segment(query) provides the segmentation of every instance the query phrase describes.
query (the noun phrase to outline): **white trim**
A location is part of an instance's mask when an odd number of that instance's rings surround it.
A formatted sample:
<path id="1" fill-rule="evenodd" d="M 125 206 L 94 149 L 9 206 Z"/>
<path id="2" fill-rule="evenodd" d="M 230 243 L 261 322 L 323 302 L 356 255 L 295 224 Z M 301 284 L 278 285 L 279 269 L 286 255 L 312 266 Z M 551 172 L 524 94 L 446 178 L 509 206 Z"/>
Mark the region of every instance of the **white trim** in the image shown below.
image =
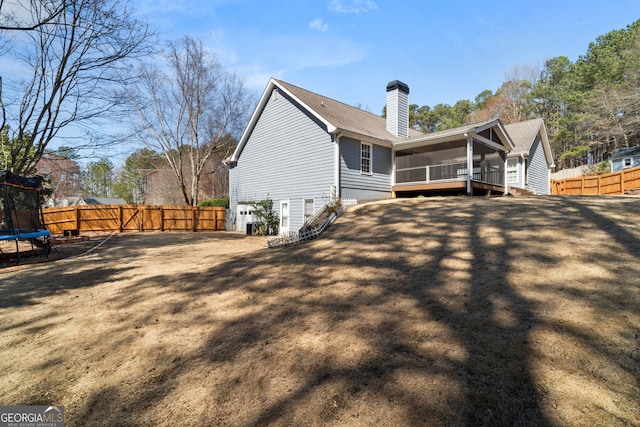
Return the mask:
<path id="1" fill-rule="evenodd" d="M 289 199 L 285 200 L 280 200 L 280 207 L 279 214 L 280 218 L 279 223 L 279 234 L 287 233 L 290 231 L 291 219 L 291 205 Z M 286 203 L 287 209 L 287 213 L 286 217 L 287 219 L 287 223 L 286 228 L 283 224 L 283 218 L 286 218 L 283 214 L 283 207 Z"/>
<path id="2" fill-rule="evenodd" d="M 467 140 L 467 178 L 466 176 L 467 182 L 467 194 L 470 195 L 472 194 L 471 182 L 473 177 L 473 137 L 468 135 Z"/>
<path id="3" fill-rule="evenodd" d="M 507 178 L 508 170 L 508 162 L 509 160 L 508 155 L 505 154 L 504 157 L 504 194 L 506 197 L 509 193 L 509 183 Z"/>
<path id="4" fill-rule="evenodd" d="M 305 216 L 306 200 L 311 200 L 313 205 L 312 207 L 312 211 L 310 217 L 311 219 L 315 213 L 315 198 L 303 198 L 302 201 L 302 223 L 304 224 L 308 220 Z"/>
<path id="5" fill-rule="evenodd" d="M 519 158 L 507 158 L 506 168 L 506 172 L 505 181 L 508 184 L 519 184 L 520 182 L 520 165 Z M 515 170 L 515 181 L 513 180 L 509 180 L 509 172 L 513 172 L 514 168 Z M 509 162 L 513 162 L 511 161 L 515 162 L 515 167 L 511 169 L 509 167 Z"/>
<path id="6" fill-rule="evenodd" d="M 473 138 L 479 143 L 489 147 L 490 148 L 492 148 L 497 151 L 506 151 L 509 149 L 502 145 L 488 139 L 480 135 L 475 134 Z"/>
<path id="7" fill-rule="evenodd" d="M 276 85 L 279 89 L 283 91 L 297 102 L 304 108 L 321 122 L 327 126 L 327 132 L 332 133 L 336 132 L 337 127 L 328 121 L 321 115 L 317 113 L 314 109 L 310 107 L 288 90 L 283 86 L 278 83 L 275 79 L 271 79 L 274 85 Z"/>
<path id="8" fill-rule="evenodd" d="M 386 140 L 378 138 L 368 135 L 344 129 L 339 129 L 340 136 L 343 136 L 358 140 L 364 141 L 389 148 L 393 148 L 395 143 L 390 140 Z"/>
<path id="9" fill-rule="evenodd" d="M 278 89 L 292 98 L 321 122 L 325 124 L 329 133 L 334 133 L 337 129 L 337 128 L 314 110 L 307 105 L 276 81 L 275 79 L 271 78 L 268 83 L 255 109 L 254 110 L 249 122 L 242 135 L 234 152 L 230 158 L 225 159 L 224 163 L 229 164 L 237 161 L 261 115 L 262 112 L 269 101 L 272 97 L 274 89 Z"/>
<path id="10" fill-rule="evenodd" d="M 340 160 L 340 133 L 336 131 L 334 138 L 334 172 L 333 177 L 334 183 L 333 187 L 334 191 L 332 191 L 331 197 L 336 199 L 340 199 L 340 169 L 341 165 Z"/>
<path id="11" fill-rule="evenodd" d="M 373 144 L 366 142 L 360 141 L 360 171 L 361 175 L 373 175 Z M 363 155 L 363 147 L 366 146 L 369 148 L 368 171 L 363 171 L 363 161 L 365 158 Z"/>

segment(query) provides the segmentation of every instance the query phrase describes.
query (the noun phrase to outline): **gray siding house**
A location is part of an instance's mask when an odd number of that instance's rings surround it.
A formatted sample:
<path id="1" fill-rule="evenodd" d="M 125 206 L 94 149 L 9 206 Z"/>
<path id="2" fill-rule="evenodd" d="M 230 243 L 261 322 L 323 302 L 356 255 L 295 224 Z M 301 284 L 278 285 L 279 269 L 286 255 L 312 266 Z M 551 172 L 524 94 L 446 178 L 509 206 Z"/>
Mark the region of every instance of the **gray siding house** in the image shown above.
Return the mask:
<path id="1" fill-rule="evenodd" d="M 505 129 L 511 137 L 515 144 L 515 149 L 508 153 L 507 176 L 507 185 L 524 189 L 532 193 L 545 195 L 550 194 L 550 186 L 551 170 L 554 166 L 551 150 L 543 120 L 539 118 L 522 122 L 505 125 Z"/>
<path id="2" fill-rule="evenodd" d="M 634 146 L 636 147 L 621 148 L 616 150 L 611 158 L 611 172 L 618 172 L 629 168 L 640 167 L 640 146 Z"/>
<path id="3" fill-rule="evenodd" d="M 517 127 L 512 127 L 513 137 L 498 119 L 425 135 L 408 126 L 409 87 L 396 80 L 387 85 L 387 115 L 386 119 L 276 79 L 270 79 L 233 155 L 224 161 L 229 167 L 230 192 L 230 229 L 244 232 L 247 223 L 255 221 L 252 203 L 270 198 L 280 218 L 280 233 L 295 232 L 317 211 L 334 199 L 372 200 L 438 192 L 459 192 L 473 194 L 509 194 L 509 187 L 532 188 L 539 194 L 549 194 L 549 169 L 553 163 L 544 125 L 541 120 Z M 522 172 L 512 173 L 513 167 Z"/>

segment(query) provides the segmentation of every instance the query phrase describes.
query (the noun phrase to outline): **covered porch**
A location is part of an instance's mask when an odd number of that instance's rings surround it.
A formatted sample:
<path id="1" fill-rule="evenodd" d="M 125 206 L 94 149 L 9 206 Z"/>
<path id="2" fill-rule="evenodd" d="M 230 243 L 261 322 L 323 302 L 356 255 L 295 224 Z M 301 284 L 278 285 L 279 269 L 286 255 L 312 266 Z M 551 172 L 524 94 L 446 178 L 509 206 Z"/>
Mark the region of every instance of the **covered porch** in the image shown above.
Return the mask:
<path id="1" fill-rule="evenodd" d="M 394 146 L 394 180 L 392 188 L 393 196 L 409 196 L 417 194 L 460 193 L 469 195 L 478 194 L 506 194 L 507 153 L 514 148 L 512 143 L 499 120 L 495 120 L 435 133 L 415 140 L 398 143 Z"/>

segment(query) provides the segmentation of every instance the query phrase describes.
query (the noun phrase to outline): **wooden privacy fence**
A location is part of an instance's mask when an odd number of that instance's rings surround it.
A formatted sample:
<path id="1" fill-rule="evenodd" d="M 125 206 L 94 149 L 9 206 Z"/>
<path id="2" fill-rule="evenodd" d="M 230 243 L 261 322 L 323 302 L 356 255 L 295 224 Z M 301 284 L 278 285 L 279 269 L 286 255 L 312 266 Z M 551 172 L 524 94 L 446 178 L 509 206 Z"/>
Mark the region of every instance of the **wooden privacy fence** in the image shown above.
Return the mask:
<path id="1" fill-rule="evenodd" d="M 80 206 L 43 209 L 44 223 L 52 234 L 61 234 L 66 230 L 95 231 L 189 231 L 212 231 L 225 230 L 225 209 L 221 207 L 158 206 L 116 205 L 91 205 L 87 206 Z"/>
<path id="2" fill-rule="evenodd" d="M 607 174 L 574 178 L 570 178 L 559 180 L 551 180 L 551 186 L 552 194 L 563 195 L 609 195 L 624 194 L 630 190 L 636 189 L 640 189 L 640 167 Z"/>

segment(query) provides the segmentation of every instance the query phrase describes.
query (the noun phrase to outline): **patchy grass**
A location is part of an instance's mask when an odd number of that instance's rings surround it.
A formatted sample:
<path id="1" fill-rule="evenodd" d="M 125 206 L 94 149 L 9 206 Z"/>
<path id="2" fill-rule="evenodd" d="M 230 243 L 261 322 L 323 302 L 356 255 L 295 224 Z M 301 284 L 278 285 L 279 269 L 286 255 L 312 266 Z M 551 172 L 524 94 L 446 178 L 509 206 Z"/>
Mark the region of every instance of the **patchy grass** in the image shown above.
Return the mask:
<path id="1" fill-rule="evenodd" d="M 292 247 L 264 250 L 266 239 L 224 233 L 120 234 L 87 255 L 0 274 L 0 404 L 65 404 L 68 425 L 412 425 L 639 425 L 640 367 L 640 199 L 625 197 L 533 197 L 529 198 L 427 198 L 361 205 L 352 209 L 318 240 Z"/>

